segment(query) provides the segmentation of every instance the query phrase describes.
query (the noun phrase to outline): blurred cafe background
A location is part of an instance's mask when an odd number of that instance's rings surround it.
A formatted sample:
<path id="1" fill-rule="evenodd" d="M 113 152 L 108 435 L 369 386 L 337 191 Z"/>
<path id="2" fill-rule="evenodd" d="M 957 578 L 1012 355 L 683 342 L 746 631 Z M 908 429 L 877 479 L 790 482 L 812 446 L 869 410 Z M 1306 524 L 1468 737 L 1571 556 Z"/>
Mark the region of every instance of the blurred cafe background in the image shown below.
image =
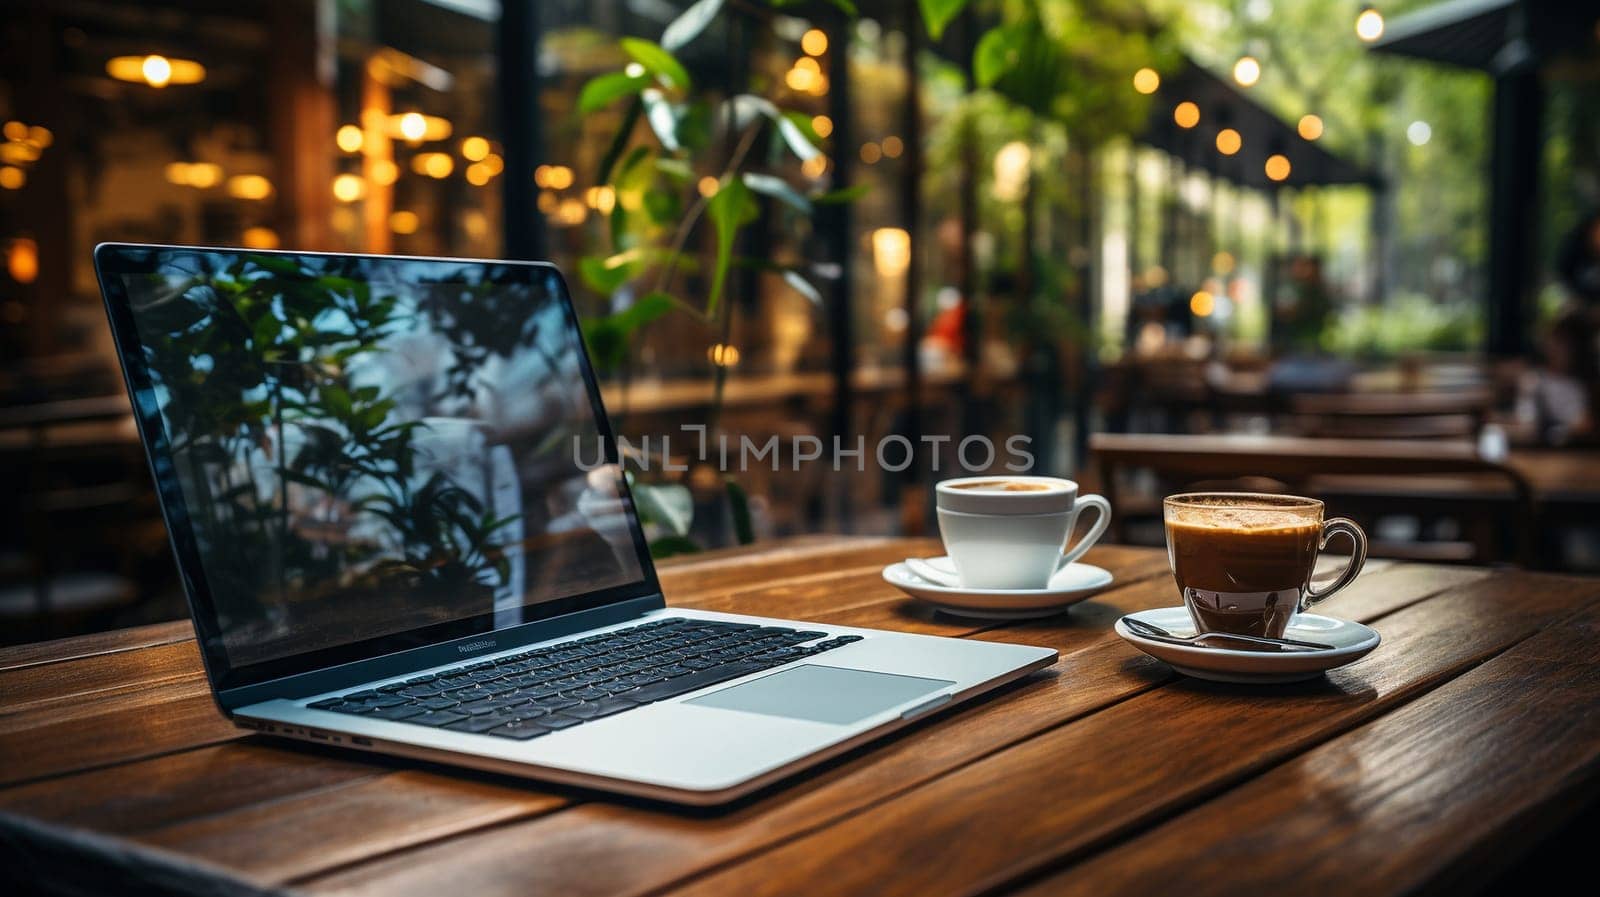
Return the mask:
<path id="1" fill-rule="evenodd" d="M 1591 4 L 1533 0 L 980 0 L 939 3 L 816 0 L 697 2 L 705 29 L 680 45 L 662 32 L 692 4 L 678 0 L 9 0 L 0 6 L 0 462 L 8 511 L 0 522 L 0 642 L 18 642 L 183 616 L 182 600 L 101 308 L 90 252 L 100 241 L 554 260 L 570 282 L 619 432 L 654 444 L 634 457 L 636 486 L 658 555 L 817 532 L 933 534 L 928 498 L 933 480 L 1010 458 L 961 448 L 963 438 L 1028 436 L 1035 471 L 1074 477 L 1114 498 L 1120 539 L 1160 545 L 1159 497 L 1197 483 L 1313 493 L 1367 525 L 1380 555 L 1440 561 L 1595 571 L 1600 563 L 1600 12 Z M 779 446 L 776 456 L 740 472 L 697 457 L 690 426 Z M 796 463 L 796 436 L 865 447 L 865 458 Z M 642 84 L 641 61 L 679 81 L 670 100 Z M 665 62 L 625 42 L 626 37 L 672 46 Z M 919 447 L 911 464 L 900 447 L 874 451 L 890 435 Z"/>

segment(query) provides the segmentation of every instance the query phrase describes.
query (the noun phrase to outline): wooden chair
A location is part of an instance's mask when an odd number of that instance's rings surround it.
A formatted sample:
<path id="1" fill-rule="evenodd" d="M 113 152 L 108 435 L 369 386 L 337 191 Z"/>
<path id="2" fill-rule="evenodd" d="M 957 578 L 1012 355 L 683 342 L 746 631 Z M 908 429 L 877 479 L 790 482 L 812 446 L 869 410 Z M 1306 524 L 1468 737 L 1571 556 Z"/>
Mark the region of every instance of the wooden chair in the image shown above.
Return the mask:
<path id="1" fill-rule="evenodd" d="M 1486 390 L 1474 390 L 1411 393 L 1407 392 L 1315 394 L 1294 395 L 1289 398 L 1290 430 L 1299 436 L 1345 439 L 1460 439 L 1476 437 L 1492 407 L 1493 395 Z"/>
<path id="2" fill-rule="evenodd" d="M 1261 489 L 1260 477 L 1283 485 L 1283 490 L 1332 498 L 1334 514 L 1372 519 L 1373 506 L 1351 494 L 1341 494 L 1328 484 L 1356 482 L 1345 478 L 1368 478 L 1361 488 L 1371 492 L 1380 484 L 1390 491 L 1382 497 L 1418 513 L 1448 514 L 1462 520 L 1468 538 L 1461 544 L 1373 542 L 1373 554 L 1411 559 L 1488 562 L 1510 559 L 1528 566 L 1534 562 L 1534 507 L 1531 487 L 1521 474 L 1509 467 L 1479 457 L 1474 444 L 1468 442 L 1314 438 L 1242 435 L 1200 436 L 1099 433 L 1092 436 L 1090 444 L 1101 473 L 1103 489 L 1114 508 L 1113 535 L 1126 542 L 1128 517 L 1140 513 L 1137 503 L 1120 499 L 1118 473 L 1132 468 L 1153 471 L 1164 490 L 1177 491 L 1254 478 L 1252 488 Z M 1508 541 L 1514 546 L 1509 553 L 1502 546 Z"/>

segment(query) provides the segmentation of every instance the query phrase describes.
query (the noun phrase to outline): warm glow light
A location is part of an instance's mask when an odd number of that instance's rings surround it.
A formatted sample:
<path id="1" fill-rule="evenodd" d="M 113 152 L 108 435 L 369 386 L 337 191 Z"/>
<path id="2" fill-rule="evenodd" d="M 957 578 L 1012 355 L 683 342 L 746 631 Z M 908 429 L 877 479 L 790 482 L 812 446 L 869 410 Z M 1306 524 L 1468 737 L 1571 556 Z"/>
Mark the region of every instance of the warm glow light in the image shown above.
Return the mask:
<path id="1" fill-rule="evenodd" d="M 22 169 L 12 166 L 2 166 L 0 170 L 0 188 L 14 190 L 19 189 L 26 184 L 26 176 Z"/>
<path id="2" fill-rule="evenodd" d="M 402 139 L 413 144 L 428 141 L 442 140 L 450 137 L 453 131 L 453 125 L 446 119 L 413 111 L 387 117 L 386 130 L 391 138 Z"/>
<path id="3" fill-rule="evenodd" d="M 253 226 L 244 230 L 242 234 L 242 243 L 247 248 L 269 250 L 279 248 L 280 242 L 277 232 L 270 228 L 262 226 Z"/>
<path id="4" fill-rule="evenodd" d="M 1291 172 L 1291 164 L 1287 157 L 1281 154 L 1273 154 L 1266 159 L 1264 166 L 1265 175 L 1272 181 L 1282 181 L 1288 178 Z"/>
<path id="5" fill-rule="evenodd" d="M 1173 115 L 1175 123 L 1180 127 L 1187 129 L 1195 127 L 1200 121 L 1200 109 L 1194 102 L 1185 101 L 1180 103 L 1175 107 Z"/>
<path id="6" fill-rule="evenodd" d="M 567 198 L 560 202 L 553 217 L 557 224 L 564 226 L 573 226 L 579 224 L 587 217 L 588 211 L 584 203 L 575 198 Z"/>
<path id="7" fill-rule="evenodd" d="M 1211 293 L 1205 290 L 1199 290 L 1192 295 L 1189 304 L 1190 310 L 1194 316 L 1203 318 L 1211 315 L 1215 307 L 1215 298 Z"/>
<path id="8" fill-rule="evenodd" d="M 614 189 L 609 186 L 590 187 L 585 194 L 585 201 L 589 206 L 602 214 L 609 214 L 615 206 L 616 199 Z"/>
<path id="9" fill-rule="evenodd" d="M 163 88 L 171 81 L 172 69 L 170 62 L 164 57 L 157 55 L 152 55 L 145 58 L 141 66 L 141 72 L 146 82 L 152 87 Z"/>
<path id="10" fill-rule="evenodd" d="M 879 276 L 887 278 L 903 275 L 908 269 L 911 261 L 910 234 L 902 228 L 890 228 L 878 228 L 872 232 L 872 242 L 874 266 Z"/>
<path id="11" fill-rule="evenodd" d="M 1152 68 L 1146 67 L 1138 70 L 1133 77 L 1133 85 L 1138 93 L 1145 94 L 1152 94 L 1159 89 L 1161 81 L 1159 74 Z"/>
<path id="12" fill-rule="evenodd" d="M 734 345 L 717 343 L 709 347 L 707 353 L 708 360 L 717 367 L 731 367 L 737 365 L 740 359 L 740 352 Z"/>
<path id="13" fill-rule="evenodd" d="M 251 200 L 259 200 L 264 199 L 272 195 L 274 189 L 271 181 L 262 175 L 248 174 L 246 175 L 236 175 L 228 179 L 227 188 L 229 194 L 237 198 Z"/>
<path id="14" fill-rule="evenodd" d="M 1002 201 L 1015 201 L 1021 198 L 1030 172 L 1031 158 L 1031 149 L 1027 143 L 1020 141 L 1013 141 L 1004 145 L 996 154 L 993 165 L 994 177 L 993 191 L 996 198 Z"/>
<path id="15" fill-rule="evenodd" d="M 30 143 L 20 142 L 8 142 L 0 145 L 0 161 L 11 163 L 23 164 L 35 161 L 39 158 L 40 152 L 39 148 Z"/>
<path id="16" fill-rule="evenodd" d="M 883 153 L 882 149 L 876 142 L 870 142 L 863 144 L 860 150 L 860 157 L 863 162 L 867 164 L 874 164 L 881 160 Z"/>
<path id="17" fill-rule="evenodd" d="M 490 152 L 485 157 L 481 163 L 491 176 L 497 176 L 504 171 L 504 162 L 503 157 L 496 153 Z"/>
<path id="18" fill-rule="evenodd" d="M 371 160 L 370 171 L 370 179 L 372 183 L 381 186 L 391 186 L 398 180 L 399 172 L 398 165 L 391 160 L 385 159 Z"/>
<path id="19" fill-rule="evenodd" d="M 7 271 L 13 281 L 24 284 L 35 282 L 39 267 L 37 243 L 33 239 L 24 237 L 12 240 L 7 253 Z"/>
<path id="20" fill-rule="evenodd" d="M 1312 141 L 1319 139 L 1324 134 L 1324 124 L 1321 118 L 1314 114 L 1305 114 L 1298 122 L 1297 129 L 1300 136 L 1305 140 Z"/>
<path id="21" fill-rule="evenodd" d="M 465 171 L 465 179 L 474 186 L 485 186 L 493 176 L 488 167 L 480 162 L 475 162 L 468 165 Z"/>
<path id="22" fill-rule="evenodd" d="M 703 176 L 697 183 L 697 189 L 700 195 L 708 198 L 714 196 L 718 191 L 720 186 L 717 178 L 710 176 Z"/>
<path id="23" fill-rule="evenodd" d="M 429 152 L 416 155 L 412 160 L 412 167 L 415 172 L 436 179 L 445 179 L 454 171 L 454 159 L 449 155 L 442 152 Z"/>
<path id="24" fill-rule="evenodd" d="M 27 129 L 27 141 L 41 148 L 48 148 L 53 142 L 53 134 L 48 128 L 41 126 L 32 126 Z"/>
<path id="25" fill-rule="evenodd" d="M 417 213 L 407 210 L 394 211 L 389 217 L 388 222 L 391 231 L 400 235 L 408 235 L 416 233 L 420 226 L 420 219 Z"/>
<path id="26" fill-rule="evenodd" d="M 410 141 L 417 142 L 421 141 L 426 133 L 426 121 L 420 113 L 410 112 L 402 115 L 399 120 L 398 126 L 401 136 Z"/>
<path id="27" fill-rule="evenodd" d="M 805 161 L 801 165 L 801 170 L 804 175 L 810 178 L 820 178 L 826 173 L 828 166 L 828 161 L 826 157 L 821 155 L 817 155 Z"/>
<path id="28" fill-rule="evenodd" d="M 482 161 L 489 155 L 491 147 L 488 140 L 480 136 L 469 136 L 462 141 L 460 150 L 463 157 L 470 161 L 477 162 Z"/>
<path id="29" fill-rule="evenodd" d="M 891 135 L 884 138 L 881 145 L 884 156 L 891 159 L 898 158 L 902 155 L 904 148 L 903 141 L 897 136 Z"/>
<path id="30" fill-rule="evenodd" d="M 820 138 L 827 138 L 833 133 L 833 123 L 830 117 L 820 114 L 813 117 L 812 122 L 813 129 Z"/>
<path id="31" fill-rule="evenodd" d="M 1367 42 L 1373 42 L 1380 38 L 1384 32 L 1385 24 L 1383 17 L 1377 10 L 1369 7 L 1361 11 L 1358 15 L 1355 22 L 1355 32 L 1360 39 Z"/>
<path id="32" fill-rule="evenodd" d="M 1240 85 L 1246 87 L 1252 86 L 1258 82 L 1261 74 L 1260 62 L 1252 56 L 1247 55 L 1239 58 L 1234 65 L 1232 73 L 1235 81 Z"/>
<path id="33" fill-rule="evenodd" d="M 336 133 L 336 146 L 345 153 L 355 153 L 361 150 L 364 140 L 364 136 L 361 128 L 353 124 L 347 124 L 340 127 Z"/>
<path id="34" fill-rule="evenodd" d="M 1218 274 L 1225 275 L 1232 272 L 1236 266 L 1236 258 L 1229 252 L 1224 250 L 1214 254 L 1212 261 L 1212 270 Z"/>
<path id="35" fill-rule="evenodd" d="M 806 71 L 813 74 L 820 74 L 820 64 L 814 58 L 801 57 L 795 61 L 794 68 Z"/>
<path id="36" fill-rule="evenodd" d="M 204 80 L 206 73 L 204 66 L 192 60 L 169 58 L 159 55 L 114 57 L 106 63 L 107 74 L 118 80 L 134 83 L 143 83 L 156 88 L 163 88 L 171 84 L 193 84 Z"/>
<path id="37" fill-rule="evenodd" d="M 1217 150 L 1224 155 L 1234 155 L 1242 148 L 1242 139 L 1239 132 L 1231 128 L 1224 128 L 1217 133 L 1215 143 Z"/>
<path id="38" fill-rule="evenodd" d="M 547 190 L 540 192 L 537 202 L 539 210 L 547 214 L 554 212 L 559 204 L 559 198 L 552 192 Z"/>
<path id="39" fill-rule="evenodd" d="M 820 95 L 826 92 L 827 80 L 821 73 L 820 65 L 815 58 L 804 56 L 795 61 L 794 66 L 785 74 L 785 82 L 787 86 L 798 92 Z"/>
<path id="40" fill-rule="evenodd" d="M 574 173 L 572 169 L 563 165 L 553 165 L 545 167 L 545 180 L 540 184 L 554 190 L 563 190 L 571 187 L 574 182 Z"/>
<path id="41" fill-rule="evenodd" d="M 332 180 L 332 191 L 335 198 L 342 202 L 354 202 L 363 198 L 366 193 L 366 182 L 357 175 L 347 173 L 338 175 Z"/>
<path id="42" fill-rule="evenodd" d="M 164 173 L 166 180 L 173 184 L 205 189 L 213 187 L 221 182 L 223 174 L 221 166 L 214 163 L 199 163 L 173 162 L 164 167 Z"/>
<path id="43" fill-rule="evenodd" d="M 24 122 L 12 120 L 6 122 L 0 132 L 7 140 L 16 141 L 22 141 L 27 139 L 29 132 L 28 126 Z"/>
<path id="44" fill-rule="evenodd" d="M 819 29 L 814 28 L 805 32 L 800 41 L 802 50 L 812 56 L 820 56 L 828 50 L 828 40 L 826 34 Z"/>

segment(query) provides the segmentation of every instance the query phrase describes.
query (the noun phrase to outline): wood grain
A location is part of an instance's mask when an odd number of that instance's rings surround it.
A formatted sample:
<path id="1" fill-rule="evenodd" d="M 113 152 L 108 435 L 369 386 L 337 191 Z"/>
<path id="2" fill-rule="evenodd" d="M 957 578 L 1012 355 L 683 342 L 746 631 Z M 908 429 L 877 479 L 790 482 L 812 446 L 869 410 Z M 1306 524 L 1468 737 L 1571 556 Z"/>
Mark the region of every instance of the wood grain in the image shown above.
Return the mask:
<path id="1" fill-rule="evenodd" d="M 975 760 L 1171 680 L 1171 671 L 1108 634 L 1109 624 L 1122 614 L 1171 603 L 1174 587 L 1165 576 L 1108 591 L 1064 616 L 982 632 L 978 637 L 1055 647 L 1065 655 L 1054 668 L 1018 689 L 930 722 L 913 733 L 873 748 L 766 800 L 723 817 L 685 821 L 674 815 L 605 803 L 587 804 L 541 819 L 447 842 L 427 850 L 305 884 L 311 889 L 346 893 L 424 893 L 455 876 L 481 894 L 638 894 L 846 817 L 897 794 L 905 793 Z M 1449 587 L 1381 565 L 1329 605 L 1341 613 L 1344 601 L 1364 605 L 1373 618 Z"/>
<path id="2" fill-rule="evenodd" d="M 187 620 L 182 620 L 74 637 L 0 648 L 0 670 L 7 670 L 39 664 L 62 663 L 90 656 L 153 646 L 194 639 L 193 625 Z"/>
<path id="3" fill-rule="evenodd" d="M 1040 880 L 1021 893 L 1032 897 L 1126 893 L 1198 897 L 1252 892 L 1307 895 L 1462 893 L 1481 883 L 1600 789 L 1600 655 L 1600 610 L 1590 607 L 1387 716 L 1336 739 L 1134 839 Z"/>
<path id="4" fill-rule="evenodd" d="M 1225 787 L 1392 708 L 1524 638 L 1576 602 L 1592 600 L 1598 588 L 1593 582 L 1514 576 L 1524 601 L 1507 603 L 1503 585 L 1485 583 L 1396 612 L 1381 621 L 1386 643 L 1369 657 L 1310 686 L 1277 689 L 1217 686 L 1187 680 L 1125 700 L 1079 721 L 1046 732 L 824 829 L 691 883 L 684 894 L 780 894 L 795 880 L 828 880 L 830 893 L 875 895 L 979 892 L 999 887 L 1044 864 L 1060 861 L 1180 810 Z M 1004 838 L 971 838 L 973 820 L 1018 820 Z M 1449 601 L 1449 612 L 1433 612 L 1428 603 Z M 783 878 L 770 875 L 772 867 L 785 869 Z"/>

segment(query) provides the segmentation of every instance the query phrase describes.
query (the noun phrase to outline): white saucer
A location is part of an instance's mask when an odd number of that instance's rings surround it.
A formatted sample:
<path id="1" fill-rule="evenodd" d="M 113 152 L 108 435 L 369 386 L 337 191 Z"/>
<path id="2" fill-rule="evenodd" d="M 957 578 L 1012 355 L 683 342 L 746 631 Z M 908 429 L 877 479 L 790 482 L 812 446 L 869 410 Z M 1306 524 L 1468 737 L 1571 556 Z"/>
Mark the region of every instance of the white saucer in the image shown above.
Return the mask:
<path id="1" fill-rule="evenodd" d="M 1167 663 L 1179 672 L 1202 679 L 1235 683 L 1271 683 L 1290 682 L 1313 678 L 1328 670 L 1349 664 L 1369 653 L 1380 644 L 1380 636 L 1376 631 L 1359 623 L 1340 620 L 1304 612 L 1293 617 L 1284 637 L 1333 645 L 1333 649 L 1284 652 L 1263 652 L 1178 645 L 1145 638 L 1130 630 L 1119 620 L 1115 626 L 1116 633 L 1145 653 Z M 1192 636 L 1196 630 L 1186 607 L 1179 606 L 1148 610 L 1128 615 L 1138 620 L 1158 626 L 1180 637 Z"/>
<path id="2" fill-rule="evenodd" d="M 1099 566 L 1074 562 L 1057 571 L 1046 588 L 1029 590 L 1004 590 L 949 587 L 930 582 L 913 573 L 903 561 L 886 566 L 882 573 L 884 580 L 915 598 L 925 601 L 946 612 L 968 617 L 1011 620 L 1050 616 L 1086 599 L 1112 583 L 1113 575 Z M 926 559 L 927 563 L 954 576 L 955 568 L 947 556 Z"/>

